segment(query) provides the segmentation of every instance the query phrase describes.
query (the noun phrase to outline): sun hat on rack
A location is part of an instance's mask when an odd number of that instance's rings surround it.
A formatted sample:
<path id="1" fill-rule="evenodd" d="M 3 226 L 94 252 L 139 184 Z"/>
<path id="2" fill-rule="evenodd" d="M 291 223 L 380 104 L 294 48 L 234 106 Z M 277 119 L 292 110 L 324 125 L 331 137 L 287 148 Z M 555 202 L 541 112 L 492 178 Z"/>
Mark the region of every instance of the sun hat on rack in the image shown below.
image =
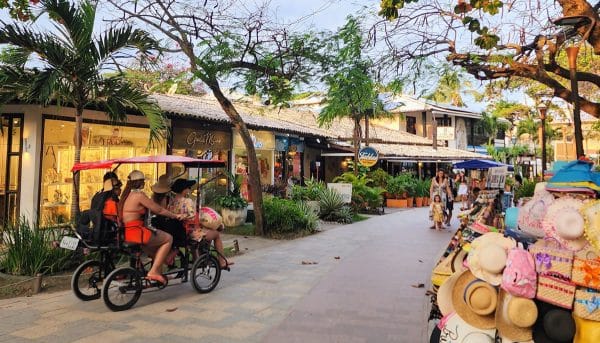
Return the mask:
<path id="1" fill-rule="evenodd" d="M 547 237 L 554 239 L 563 247 L 572 251 L 578 251 L 584 248 L 588 243 L 584 236 L 584 218 L 580 210 L 583 205 L 583 201 L 572 197 L 563 197 L 554 201 L 548 208 L 547 212 L 542 222 L 542 227 Z"/>
<path id="2" fill-rule="evenodd" d="M 538 310 L 538 317 L 533 328 L 533 340 L 537 343 L 571 343 L 575 334 L 575 322 L 570 311 L 541 301 L 536 300 L 535 303 Z"/>
<path id="3" fill-rule="evenodd" d="M 502 273 L 506 263 L 508 251 L 516 246 L 516 242 L 512 238 L 504 237 L 501 233 L 489 232 L 473 240 L 471 244 L 469 253 L 467 257 L 467 263 L 471 272 L 478 278 L 496 286 L 500 285 L 502 280 Z"/>
<path id="4" fill-rule="evenodd" d="M 486 282 L 475 277 L 469 270 L 463 272 L 458 277 L 452 291 L 452 304 L 457 314 L 469 324 L 480 329 L 491 329 L 495 327 L 494 313 L 496 309 L 497 299 L 497 292 L 496 288 Z"/>
<path id="5" fill-rule="evenodd" d="M 538 315 L 538 311 L 534 301 L 526 298 L 514 296 L 503 290 L 499 291 L 498 306 L 495 313 L 496 327 L 501 336 L 517 342 L 527 341 L 532 339 L 532 328 L 536 321 Z"/>
<path id="6" fill-rule="evenodd" d="M 584 219 L 584 235 L 587 240 L 596 251 L 600 253 L 600 200 L 595 200 L 585 203 L 580 210 Z"/>
<path id="7" fill-rule="evenodd" d="M 472 326 L 462 318 L 459 314 L 453 312 L 448 315 L 444 316 L 437 326 L 440 330 L 439 339 L 435 342 L 454 343 L 494 343 L 496 331 L 494 328 L 488 329 L 482 329 Z"/>
<path id="8" fill-rule="evenodd" d="M 452 302 L 452 293 L 457 280 L 463 274 L 464 268 L 452 274 L 449 278 L 445 280 L 439 288 L 437 292 L 437 304 L 439 309 L 441 313 L 445 316 L 455 311 Z"/>
<path id="9" fill-rule="evenodd" d="M 541 226 L 541 224 L 549 206 L 555 201 L 554 196 L 550 193 L 543 190 L 535 194 L 534 197 L 519 209 L 518 218 L 518 227 L 524 232 L 528 234 L 539 238 L 544 237 L 544 232 Z"/>
<path id="10" fill-rule="evenodd" d="M 574 314 L 573 316 L 575 323 L 576 328 L 573 343 L 583 343 L 600 342 L 600 322 L 586 319 L 580 317 Z"/>

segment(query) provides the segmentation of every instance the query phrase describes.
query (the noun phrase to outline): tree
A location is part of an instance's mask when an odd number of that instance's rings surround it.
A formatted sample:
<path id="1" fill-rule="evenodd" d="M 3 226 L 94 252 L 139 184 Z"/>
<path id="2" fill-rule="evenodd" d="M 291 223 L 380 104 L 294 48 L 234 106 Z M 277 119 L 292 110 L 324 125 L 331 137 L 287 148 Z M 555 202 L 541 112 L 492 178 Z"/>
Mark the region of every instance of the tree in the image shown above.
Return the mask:
<path id="1" fill-rule="evenodd" d="M 540 126 L 540 122 L 536 121 L 533 116 L 528 116 L 527 118 L 523 119 L 518 123 L 517 128 L 517 136 L 520 137 L 524 134 L 528 134 L 533 144 L 533 150 L 535 154 L 535 143 L 538 137 L 537 134 Z"/>
<path id="2" fill-rule="evenodd" d="M 8 44 L 9 50 L 5 53 L 3 62 L 0 66 L 0 104 L 5 104 L 13 100 L 29 103 L 65 105 L 75 107 L 75 150 L 74 163 L 80 162 L 82 139 L 81 135 L 84 109 L 91 108 L 104 110 L 112 122 L 122 122 L 127 119 L 126 114 L 128 110 L 139 112 L 148 119 L 150 130 L 150 141 L 153 142 L 164 137 L 166 127 L 161 111 L 155 103 L 151 102 L 145 93 L 133 87 L 119 74 L 105 77 L 104 72 L 124 57 L 129 57 L 132 50 L 143 56 L 148 56 L 159 47 L 157 43 L 145 31 L 134 29 L 130 26 L 111 26 L 99 35 L 93 36 L 96 8 L 88 2 L 77 4 L 71 4 L 66 0 L 41 0 L 42 9 L 54 22 L 55 30 L 36 32 L 32 26 L 15 22 L 4 25 L 0 30 L 0 44 Z M 79 173 L 75 173 L 72 195 L 72 218 L 76 218 L 79 211 Z M 35 67 L 28 67 L 28 60 L 35 60 Z"/>
<path id="3" fill-rule="evenodd" d="M 433 92 L 426 96 L 427 99 L 443 104 L 449 104 L 458 107 L 464 107 L 465 105 L 461 95 L 462 88 L 462 84 L 459 72 L 451 69 L 444 65 L 441 76 L 435 89 Z"/>
<path id="4" fill-rule="evenodd" d="M 365 119 L 365 125 L 367 125 L 369 118 L 380 117 L 387 114 L 383 107 L 383 102 L 378 98 L 377 86 L 369 74 L 372 67 L 371 61 L 363 56 L 362 49 L 364 41 L 359 23 L 356 18 L 349 17 L 334 39 L 334 44 L 332 48 L 333 58 L 332 72 L 324 77 L 328 90 L 326 96 L 326 105 L 319 114 L 318 121 L 319 125 L 327 125 L 339 118 L 351 118 L 354 123 L 353 137 L 354 157 L 354 162 L 358 164 L 358 155 L 362 138 L 361 120 Z M 358 176 L 358 168 L 354 168 L 354 174 Z M 368 127 L 366 127 L 367 143 L 368 145 Z"/>
<path id="5" fill-rule="evenodd" d="M 211 91 L 241 137 L 248 153 L 249 181 L 251 189 L 257 234 L 263 234 L 262 189 L 260 183 L 258 162 L 253 141 L 246 125 L 233 103 L 227 98 L 221 83 L 229 83 L 245 89 L 246 93 L 260 95 L 266 98 L 265 103 L 281 104 L 291 97 L 295 86 L 310 79 L 316 66 L 312 61 L 318 61 L 322 44 L 322 38 L 312 33 L 298 34 L 292 33 L 284 26 L 272 22 L 268 19 L 266 7 L 235 0 L 208 0 L 197 2 L 178 0 L 148 0 L 132 2 L 128 0 L 108 0 L 110 4 L 123 14 L 122 20 L 152 28 L 166 42 L 165 52 L 184 55 L 192 75 L 203 82 Z"/>
<path id="6" fill-rule="evenodd" d="M 493 141 L 497 137 L 499 132 L 508 130 L 510 128 L 510 124 L 506 121 L 502 121 L 502 118 L 497 115 L 493 113 L 483 112 L 479 123 L 488 137 L 488 145 L 492 145 Z"/>
<path id="7" fill-rule="evenodd" d="M 424 59 L 441 54 L 452 64 L 462 67 L 476 79 L 484 81 L 521 78 L 527 82 L 535 81 L 552 90 L 554 96 L 572 103 L 571 91 L 568 86 L 569 70 L 565 65 L 563 42 L 577 33 L 584 35 L 588 27 L 584 26 L 577 29 L 549 29 L 548 20 L 564 16 L 586 16 L 596 23 L 600 22 L 600 1 L 594 4 L 584 0 L 539 1 L 534 4 L 530 1 L 498 1 L 461 0 L 451 5 L 431 0 L 382 0 L 380 15 L 394 22 L 381 24 L 390 53 L 387 57 L 399 64 L 406 62 L 421 63 Z M 600 86 L 600 75 L 595 71 L 579 70 L 576 77 L 587 87 L 591 86 L 595 91 L 587 94 L 595 94 Z M 596 117 L 600 117 L 600 104 L 595 96 L 579 94 L 581 109 Z M 586 44 L 595 55 L 600 54 L 600 24 L 591 28 Z M 465 39 L 470 34 L 474 39 Z M 407 67 L 414 71 L 415 67 Z"/>

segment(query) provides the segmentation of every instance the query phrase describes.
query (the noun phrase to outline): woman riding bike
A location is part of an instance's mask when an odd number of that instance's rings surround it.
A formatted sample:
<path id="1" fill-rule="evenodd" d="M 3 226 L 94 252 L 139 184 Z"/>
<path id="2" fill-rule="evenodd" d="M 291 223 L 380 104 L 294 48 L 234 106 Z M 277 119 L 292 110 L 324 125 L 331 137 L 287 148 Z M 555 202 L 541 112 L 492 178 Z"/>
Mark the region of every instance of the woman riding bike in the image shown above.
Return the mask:
<path id="1" fill-rule="evenodd" d="M 153 263 L 151 268 L 148 272 L 145 278 L 164 284 L 168 282 L 161 272 L 162 266 L 171 248 L 172 240 L 172 236 L 165 232 L 157 229 L 153 230 L 147 228 L 144 220 L 148 209 L 154 213 L 178 220 L 182 220 L 186 217 L 182 215 L 177 215 L 158 205 L 149 198 L 143 192 L 145 181 L 145 176 L 141 171 L 135 170 L 130 173 L 119 206 L 119 215 L 125 227 L 125 241 L 128 242 L 141 244 L 144 252 L 153 258 Z"/>

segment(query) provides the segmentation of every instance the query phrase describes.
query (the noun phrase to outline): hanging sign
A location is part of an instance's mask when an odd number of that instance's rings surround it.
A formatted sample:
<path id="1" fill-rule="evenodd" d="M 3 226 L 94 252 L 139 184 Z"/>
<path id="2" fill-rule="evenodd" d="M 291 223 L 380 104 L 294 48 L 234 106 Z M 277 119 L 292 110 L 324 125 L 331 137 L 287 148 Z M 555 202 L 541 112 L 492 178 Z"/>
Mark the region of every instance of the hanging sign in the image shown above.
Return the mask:
<path id="1" fill-rule="evenodd" d="M 487 181 L 487 187 L 490 188 L 500 188 L 500 189 L 504 188 L 507 172 L 508 174 L 508 166 L 500 167 L 489 168 L 488 172 Z"/>
<path id="2" fill-rule="evenodd" d="M 362 165 L 366 167 L 370 167 L 374 166 L 377 162 L 379 156 L 377 150 L 371 147 L 365 147 L 361 149 L 360 150 L 358 155 L 359 163 Z"/>

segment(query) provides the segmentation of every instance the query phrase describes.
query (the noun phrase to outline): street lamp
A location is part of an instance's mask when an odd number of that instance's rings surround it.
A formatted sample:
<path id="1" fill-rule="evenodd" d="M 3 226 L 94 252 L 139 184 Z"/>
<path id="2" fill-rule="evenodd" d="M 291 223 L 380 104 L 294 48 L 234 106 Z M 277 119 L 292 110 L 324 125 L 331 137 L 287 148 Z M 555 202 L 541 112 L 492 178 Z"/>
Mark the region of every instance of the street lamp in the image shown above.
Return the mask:
<path id="1" fill-rule="evenodd" d="M 569 16 L 555 20 L 554 24 L 558 26 L 565 26 L 569 28 L 565 31 L 563 31 L 567 39 L 564 43 L 566 52 L 568 57 L 570 74 L 571 88 L 571 97 L 573 105 L 573 112 L 574 128 L 576 152 L 576 159 L 584 155 L 583 142 L 583 137 L 581 123 L 577 76 L 577 60 L 578 54 L 581 44 L 587 40 L 591 31 L 595 24 L 595 20 L 586 16 Z M 583 36 L 579 34 L 578 29 L 585 26 L 589 27 Z"/>
<path id="2" fill-rule="evenodd" d="M 545 126 L 546 118 L 547 107 L 542 101 L 538 106 L 538 110 L 540 115 L 541 123 L 541 138 L 542 148 L 542 169 L 541 167 L 542 180 L 544 179 L 544 175 L 546 168 L 546 163 L 547 159 L 546 152 L 546 130 Z"/>

